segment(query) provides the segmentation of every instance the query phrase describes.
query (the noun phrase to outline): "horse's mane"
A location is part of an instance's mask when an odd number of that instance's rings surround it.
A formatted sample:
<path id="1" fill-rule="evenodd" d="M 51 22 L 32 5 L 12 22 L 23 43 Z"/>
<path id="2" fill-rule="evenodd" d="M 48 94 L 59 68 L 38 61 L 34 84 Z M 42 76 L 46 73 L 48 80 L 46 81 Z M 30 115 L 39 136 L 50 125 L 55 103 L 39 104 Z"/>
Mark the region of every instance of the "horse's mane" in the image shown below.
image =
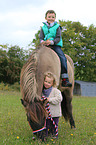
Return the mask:
<path id="1" fill-rule="evenodd" d="M 37 85 L 35 77 L 36 73 L 34 72 L 36 72 L 37 58 L 37 53 L 38 49 L 34 50 L 33 50 L 31 55 L 23 67 L 21 71 L 21 75 L 20 82 L 21 92 L 23 95 L 23 99 L 28 102 L 30 102 L 35 99 L 36 96 L 36 99 L 39 99 L 39 96 L 36 94 L 37 90 Z"/>
<path id="2" fill-rule="evenodd" d="M 40 48 L 38 46 L 38 48 L 32 51 L 32 53 L 27 61 L 24 65 L 21 71 L 20 84 L 21 89 L 22 97 L 21 101 L 24 106 L 27 113 L 27 117 L 32 119 L 30 120 L 33 122 L 38 123 L 42 122 L 47 115 L 46 109 L 45 108 L 40 100 L 40 96 L 37 95 L 37 86 L 36 77 L 37 61 L 38 55 L 37 51 L 38 52 Z M 38 112 L 39 109 L 39 114 Z"/>

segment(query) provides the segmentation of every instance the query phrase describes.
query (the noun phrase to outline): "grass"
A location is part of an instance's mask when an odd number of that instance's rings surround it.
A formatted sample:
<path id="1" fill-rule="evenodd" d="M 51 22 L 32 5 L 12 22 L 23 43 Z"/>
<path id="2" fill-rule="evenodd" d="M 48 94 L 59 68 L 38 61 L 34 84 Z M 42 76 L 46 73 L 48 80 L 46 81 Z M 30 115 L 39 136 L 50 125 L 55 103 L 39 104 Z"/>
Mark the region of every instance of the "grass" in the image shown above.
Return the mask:
<path id="1" fill-rule="evenodd" d="M 0 91 L 0 145 L 31 145 L 29 144 L 38 145 L 54 145 L 52 144 L 59 145 L 75 145 L 73 144 L 80 145 L 95 145 L 96 143 L 96 97 L 80 97 L 74 96 L 72 103 L 73 105 L 73 114 L 76 126 L 76 129 L 70 129 L 70 125 L 67 121 L 66 123 L 63 117 L 60 118 L 59 125 L 59 136 L 58 140 L 54 140 L 50 137 L 48 138 L 46 143 L 43 142 L 43 143 L 39 140 L 36 139 L 35 141 L 32 140 L 32 136 L 33 136 L 32 132 L 29 126 L 26 118 L 26 114 L 22 105 L 21 104 L 20 99 L 21 97 L 20 92 L 18 92 Z"/>

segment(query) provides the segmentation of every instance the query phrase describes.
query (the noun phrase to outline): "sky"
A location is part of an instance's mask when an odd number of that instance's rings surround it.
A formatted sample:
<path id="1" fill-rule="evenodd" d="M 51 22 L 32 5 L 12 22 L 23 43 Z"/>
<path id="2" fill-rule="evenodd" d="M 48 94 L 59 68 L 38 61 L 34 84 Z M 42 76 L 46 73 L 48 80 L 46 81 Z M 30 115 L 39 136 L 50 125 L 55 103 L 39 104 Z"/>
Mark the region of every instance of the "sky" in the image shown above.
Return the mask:
<path id="1" fill-rule="evenodd" d="M 96 25 L 96 0 L 0 0 L 0 45 L 3 45 L 8 44 L 13 46 L 16 45 L 22 47 L 26 49 L 28 48 L 28 44 L 30 44 L 35 37 L 35 35 L 43 24 L 41 23 L 45 21 L 45 14 L 47 10 L 51 9 L 55 11 L 56 13 L 56 19 L 57 23 L 59 20 L 69 21 L 73 21 L 77 22 L 78 21 L 83 25 L 89 27 L 92 23 L 95 27 Z"/>

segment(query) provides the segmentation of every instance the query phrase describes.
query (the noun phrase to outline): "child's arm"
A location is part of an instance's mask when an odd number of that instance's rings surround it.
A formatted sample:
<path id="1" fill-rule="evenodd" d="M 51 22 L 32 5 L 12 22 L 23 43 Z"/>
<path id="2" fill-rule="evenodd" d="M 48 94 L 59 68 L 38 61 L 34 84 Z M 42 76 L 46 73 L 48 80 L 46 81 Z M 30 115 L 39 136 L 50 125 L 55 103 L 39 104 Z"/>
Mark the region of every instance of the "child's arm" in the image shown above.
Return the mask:
<path id="1" fill-rule="evenodd" d="M 63 98 L 62 99 L 62 95 L 60 91 L 58 90 L 56 91 L 55 89 L 54 95 L 49 97 L 48 99 L 49 103 L 53 104 L 57 104 L 61 102 Z"/>
<path id="2" fill-rule="evenodd" d="M 39 36 L 40 42 L 41 44 L 44 40 L 44 33 L 41 27 L 40 35 Z"/>
<path id="3" fill-rule="evenodd" d="M 48 46 L 49 45 L 52 43 L 48 40 L 46 41 L 44 41 L 44 33 L 41 27 L 40 36 L 39 34 L 40 43 Z"/>

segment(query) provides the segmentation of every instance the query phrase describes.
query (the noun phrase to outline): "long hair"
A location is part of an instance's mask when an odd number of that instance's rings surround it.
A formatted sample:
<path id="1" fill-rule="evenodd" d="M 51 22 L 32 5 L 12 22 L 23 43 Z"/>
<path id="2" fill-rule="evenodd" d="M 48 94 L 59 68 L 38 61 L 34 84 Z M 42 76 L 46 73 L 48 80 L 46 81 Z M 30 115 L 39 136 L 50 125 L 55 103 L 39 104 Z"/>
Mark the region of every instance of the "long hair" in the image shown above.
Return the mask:
<path id="1" fill-rule="evenodd" d="M 21 92 L 23 96 L 22 96 L 25 101 L 29 102 L 34 101 L 35 97 L 37 99 L 39 99 L 39 97 L 36 92 L 37 92 L 37 87 L 36 78 L 35 74 L 36 76 L 36 68 L 37 62 L 37 58 L 36 53 L 37 55 L 36 51 L 38 50 L 35 50 L 30 57 L 23 67 L 21 71 L 20 84 Z"/>

